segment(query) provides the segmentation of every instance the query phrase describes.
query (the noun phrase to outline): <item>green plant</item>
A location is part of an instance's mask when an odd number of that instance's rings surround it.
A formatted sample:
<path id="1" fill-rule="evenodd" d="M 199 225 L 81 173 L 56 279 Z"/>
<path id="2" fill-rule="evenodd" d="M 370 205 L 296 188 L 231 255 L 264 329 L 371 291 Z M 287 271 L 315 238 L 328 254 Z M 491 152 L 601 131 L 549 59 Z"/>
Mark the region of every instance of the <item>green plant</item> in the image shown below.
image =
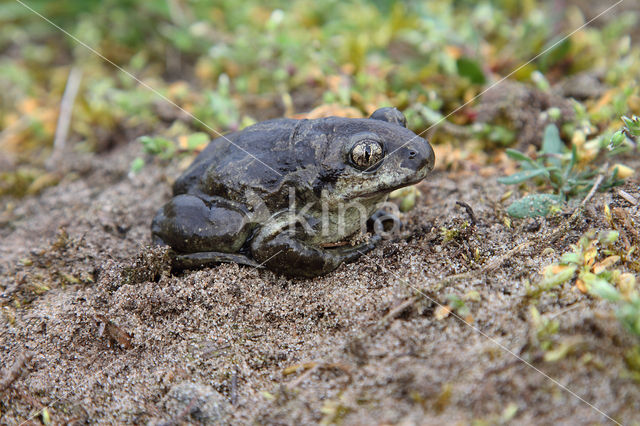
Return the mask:
<path id="1" fill-rule="evenodd" d="M 634 275 L 630 274 L 621 274 L 618 278 L 618 287 L 614 286 L 606 279 L 591 275 L 586 282 L 589 293 L 616 304 L 616 316 L 626 329 L 640 338 L 640 293 L 636 287 L 636 279 Z"/>
<path id="2" fill-rule="evenodd" d="M 635 138 L 640 137 L 640 117 L 634 115 L 630 118 L 623 115 L 622 119 L 625 124 L 625 128 L 631 136 Z"/>
<path id="3" fill-rule="evenodd" d="M 553 344 L 553 338 L 558 332 L 560 324 L 558 320 L 543 317 L 535 306 L 530 306 L 530 311 L 531 325 L 533 326 L 534 332 L 531 337 L 534 345 L 539 347 L 545 351 L 550 350 Z"/>
<path id="4" fill-rule="evenodd" d="M 231 82 L 229 78 L 226 74 L 221 74 L 218 79 L 218 87 L 214 90 L 205 91 L 203 102 L 197 105 L 195 109 L 195 115 L 201 120 L 209 126 L 215 126 L 227 129 L 238 130 L 241 126 L 241 115 L 238 109 L 237 102 L 231 97 Z M 202 123 L 197 123 L 203 127 Z"/>
<path id="5" fill-rule="evenodd" d="M 533 331 L 530 335 L 530 343 L 543 351 L 543 358 L 545 362 L 556 362 L 564 358 L 574 350 L 579 343 L 579 339 L 572 337 L 566 338 L 561 340 L 556 337 L 560 328 L 560 322 L 552 317 L 543 317 L 535 306 L 530 306 L 530 323 Z"/>
<path id="6" fill-rule="evenodd" d="M 468 229 L 470 225 L 467 221 L 463 221 L 458 227 L 454 227 L 448 228 L 443 225 L 440 229 L 440 235 L 442 239 L 443 244 L 456 240 L 465 236 L 464 231 Z"/>
<path id="7" fill-rule="evenodd" d="M 143 146 L 143 148 L 145 153 L 157 156 L 162 159 L 168 159 L 172 157 L 176 151 L 176 147 L 174 142 L 165 138 L 158 136 L 143 136 L 138 139 Z"/>
<path id="8" fill-rule="evenodd" d="M 516 150 L 507 149 L 507 155 L 518 162 L 521 170 L 509 176 L 497 179 L 502 184 L 518 184 L 534 179 L 538 185 L 552 189 L 554 194 L 560 195 L 564 200 L 576 195 L 589 191 L 594 186 L 598 173 L 605 172 L 605 177 L 598 188 L 601 192 L 624 182 L 617 178 L 618 172 L 617 167 L 610 172 L 602 170 L 591 162 L 581 165 L 577 147 L 574 143 L 571 149 L 566 148 L 560 137 L 557 127 L 552 124 L 545 129 L 542 147 L 535 160 Z"/>
<path id="9" fill-rule="evenodd" d="M 516 132 L 503 126 L 486 123 L 482 123 L 474 128 L 474 136 L 480 138 L 484 139 L 498 146 L 508 146 L 512 144 L 516 138 Z"/>
<path id="10" fill-rule="evenodd" d="M 549 194 L 529 194 L 515 201 L 507 208 L 506 212 L 513 217 L 520 218 L 546 216 L 554 211 L 559 210 L 563 202 L 561 195 Z"/>
<path id="11" fill-rule="evenodd" d="M 618 241 L 619 235 L 617 231 L 605 230 L 597 233 L 593 231 L 588 232 L 581 237 L 578 243 L 572 246 L 572 250 L 563 254 L 558 262 L 546 266 L 543 271 L 543 279 L 534 286 L 528 288 L 528 296 L 534 298 L 566 282 L 575 280 L 576 287 L 583 292 L 616 303 L 616 315 L 625 328 L 640 338 L 640 293 L 636 287 L 636 276 L 630 273 L 624 273 L 619 269 L 611 268 L 620 261 L 622 257 L 618 252 L 615 245 Z M 623 255 L 628 257 L 632 252 Z"/>
<path id="12" fill-rule="evenodd" d="M 207 133 L 197 132 L 187 135 L 178 137 L 178 143 L 161 136 L 141 136 L 138 140 L 142 145 L 144 153 L 150 156 L 158 158 L 162 160 L 168 160 L 177 155 L 188 155 L 199 151 L 204 148 L 211 139 Z M 131 162 L 130 171 L 133 173 L 138 173 L 144 167 L 146 163 L 145 159 L 141 157 L 137 157 Z"/>
<path id="13" fill-rule="evenodd" d="M 448 306 L 453 310 L 459 315 L 463 317 L 466 317 L 470 315 L 470 310 L 463 299 L 458 296 L 454 294 L 447 295 L 448 302 Z"/>

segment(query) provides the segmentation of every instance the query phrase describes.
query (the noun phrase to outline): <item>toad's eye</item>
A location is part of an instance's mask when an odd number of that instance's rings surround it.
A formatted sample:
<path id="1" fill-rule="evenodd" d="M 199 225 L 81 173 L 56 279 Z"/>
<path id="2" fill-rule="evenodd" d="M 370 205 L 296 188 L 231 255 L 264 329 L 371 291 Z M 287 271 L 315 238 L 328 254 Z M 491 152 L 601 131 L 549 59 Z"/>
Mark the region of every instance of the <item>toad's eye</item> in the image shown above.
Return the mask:
<path id="1" fill-rule="evenodd" d="M 356 143 L 351 150 L 350 155 L 350 159 L 353 165 L 360 170 L 371 171 L 366 169 L 374 168 L 382 159 L 384 155 L 384 151 L 383 147 L 379 142 L 372 140 L 363 140 Z"/>

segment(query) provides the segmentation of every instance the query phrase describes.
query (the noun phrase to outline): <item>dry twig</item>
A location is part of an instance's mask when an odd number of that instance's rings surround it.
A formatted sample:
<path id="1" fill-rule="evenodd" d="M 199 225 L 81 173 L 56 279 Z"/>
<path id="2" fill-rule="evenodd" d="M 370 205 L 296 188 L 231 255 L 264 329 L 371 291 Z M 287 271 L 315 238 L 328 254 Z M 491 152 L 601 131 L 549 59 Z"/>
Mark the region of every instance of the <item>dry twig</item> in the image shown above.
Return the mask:
<path id="1" fill-rule="evenodd" d="M 621 189 L 619 189 L 616 191 L 619 196 L 624 199 L 628 202 L 633 206 L 637 205 L 638 204 L 638 200 L 633 196 L 627 192 Z"/>
<path id="2" fill-rule="evenodd" d="M 82 71 L 76 67 L 71 67 L 64 92 L 62 97 L 59 115 L 54 140 L 52 156 L 47 160 L 47 169 L 54 169 L 57 163 L 62 156 L 67 140 L 73 107 L 79 88 L 82 76 Z"/>
<path id="3" fill-rule="evenodd" d="M 473 210 L 470 205 L 464 202 L 458 200 L 457 202 L 456 200 L 456 205 L 458 205 L 464 208 L 466 212 L 470 219 L 472 227 L 473 226 L 475 226 L 477 222 L 476 217 Z"/>

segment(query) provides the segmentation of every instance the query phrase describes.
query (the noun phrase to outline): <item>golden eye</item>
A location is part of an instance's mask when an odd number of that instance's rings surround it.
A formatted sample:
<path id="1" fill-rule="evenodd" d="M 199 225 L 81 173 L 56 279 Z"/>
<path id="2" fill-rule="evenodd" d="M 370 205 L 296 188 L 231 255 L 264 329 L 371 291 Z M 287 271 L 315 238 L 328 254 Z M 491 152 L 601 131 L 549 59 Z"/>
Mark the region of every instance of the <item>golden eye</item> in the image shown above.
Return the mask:
<path id="1" fill-rule="evenodd" d="M 352 149 L 350 155 L 353 165 L 360 169 L 367 169 L 373 167 L 381 161 L 384 155 L 384 151 L 382 146 L 379 142 L 370 140 L 364 140 L 355 144 Z"/>

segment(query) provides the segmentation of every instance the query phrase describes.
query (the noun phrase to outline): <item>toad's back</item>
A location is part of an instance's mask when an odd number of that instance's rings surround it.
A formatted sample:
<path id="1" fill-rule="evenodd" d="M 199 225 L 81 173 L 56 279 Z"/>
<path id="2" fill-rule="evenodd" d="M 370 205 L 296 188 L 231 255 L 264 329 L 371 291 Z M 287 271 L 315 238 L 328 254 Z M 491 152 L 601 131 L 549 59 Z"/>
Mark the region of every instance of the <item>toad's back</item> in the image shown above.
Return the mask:
<path id="1" fill-rule="evenodd" d="M 186 172 L 175 182 L 173 190 L 175 195 L 188 193 L 202 195 L 223 197 L 230 200 L 243 201 L 245 192 L 249 189 L 263 197 L 270 197 L 279 191 L 285 181 L 291 181 L 303 174 L 314 174 L 318 157 L 322 155 L 326 144 L 326 137 L 313 137 L 313 129 L 308 120 L 282 119 L 275 119 L 253 125 L 239 132 L 235 132 L 215 139 L 201 152 Z"/>

